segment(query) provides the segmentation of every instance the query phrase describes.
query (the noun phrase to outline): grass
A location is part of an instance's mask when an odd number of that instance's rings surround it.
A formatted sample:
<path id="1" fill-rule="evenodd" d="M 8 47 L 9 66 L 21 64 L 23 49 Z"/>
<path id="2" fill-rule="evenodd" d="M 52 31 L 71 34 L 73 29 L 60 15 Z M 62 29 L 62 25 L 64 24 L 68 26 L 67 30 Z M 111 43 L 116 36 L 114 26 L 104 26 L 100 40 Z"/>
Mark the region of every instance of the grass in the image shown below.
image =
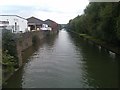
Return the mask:
<path id="1" fill-rule="evenodd" d="M 79 34 L 79 36 L 90 40 L 98 44 L 105 44 L 105 42 L 97 38 L 90 36 L 86 34 Z"/>
<path id="2" fill-rule="evenodd" d="M 93 37 L 86 34 L 80 34 L 76 32 L 70 31 L 71 32 L 76 34 L 83 38 L 87 39 L 91 41 L 96 44 L 101 46 L 119 55 L 120 55 L 120 47 L 113 44 L 112 43 L 108 43 L 98 38 Z"/>

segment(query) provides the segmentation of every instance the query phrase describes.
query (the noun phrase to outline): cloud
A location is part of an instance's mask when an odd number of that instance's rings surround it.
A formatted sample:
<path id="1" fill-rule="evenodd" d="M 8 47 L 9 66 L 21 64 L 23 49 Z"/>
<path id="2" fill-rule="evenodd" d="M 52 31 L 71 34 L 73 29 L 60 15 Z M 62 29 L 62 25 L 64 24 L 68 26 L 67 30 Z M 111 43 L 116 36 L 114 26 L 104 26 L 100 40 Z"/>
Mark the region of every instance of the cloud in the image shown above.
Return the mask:
<path id="1" fill-rule="evenodd" d="M 5 14 L 16 14 L 21 16 L 27 18 L 31 16 L 34 16 L 43 20 L 48 18 L 54 20 L 59 23 L 67 23 L 70 19 L 76 17 L 79 13 L 79 15 L 83 13 L 83 11 L 88 4 L 90 2 L 87 0 L 82 1 L 84 0 L 1 0 L 0 7 L 1 8 L 0 13 Z"/>
<path id="2" fill-rule="evenodd" d="M 120 0 L 88 0 L 91 2 L 119 2 Z"/>

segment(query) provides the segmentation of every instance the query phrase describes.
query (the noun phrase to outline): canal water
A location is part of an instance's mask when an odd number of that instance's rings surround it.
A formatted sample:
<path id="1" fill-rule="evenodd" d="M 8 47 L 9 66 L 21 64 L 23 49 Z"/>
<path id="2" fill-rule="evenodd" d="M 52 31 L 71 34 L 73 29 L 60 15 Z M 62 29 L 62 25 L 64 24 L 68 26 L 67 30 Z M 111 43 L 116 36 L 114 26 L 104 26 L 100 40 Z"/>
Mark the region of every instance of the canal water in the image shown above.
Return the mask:
<path id="1" fill-rule="evenodd" d="M 105 49 L 100 47 L 93 44 L 88 41 L 84 40 L 81 38 L 76 37 L 76 35 L 72 35 L 63 29 L 63 30 L 60 31 L 58 35 L 50 36 L 49 36 L 42 41 L 38 46 L 34 46 L 23 52 L 23 59 L 25 63 L 22 68 L 13 75 L 8 81 L 4 87 L 5 88 L 97 88 L 115 88 L 119 87 L 119 79 L 118 60 L 120 60 L 120 57 L 115 55 L 114 53 L 110 52 Z"/>

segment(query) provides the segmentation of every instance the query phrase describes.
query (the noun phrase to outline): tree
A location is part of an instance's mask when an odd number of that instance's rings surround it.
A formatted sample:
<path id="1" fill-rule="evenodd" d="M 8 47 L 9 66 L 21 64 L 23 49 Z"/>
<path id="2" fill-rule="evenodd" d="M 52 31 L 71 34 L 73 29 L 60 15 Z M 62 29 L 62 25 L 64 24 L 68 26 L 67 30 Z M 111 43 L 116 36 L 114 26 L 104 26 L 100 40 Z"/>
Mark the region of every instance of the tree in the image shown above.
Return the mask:
<path id="1" fill-rule="evenodd" d="M 67 26 L 72 30 L 78 33 L 84 33 L 92 36 L 103 40 L 107 42 L 108 43 L 113 43 L 115 44 L 120 43 L 120 3 L 111 2 L 105 3 L 92 2 L 90 3 L 89 4 L 84 11 L 84 12 L 85 13 L 80 16 L 78 16 L 73 19 L 69 22 Z"/>

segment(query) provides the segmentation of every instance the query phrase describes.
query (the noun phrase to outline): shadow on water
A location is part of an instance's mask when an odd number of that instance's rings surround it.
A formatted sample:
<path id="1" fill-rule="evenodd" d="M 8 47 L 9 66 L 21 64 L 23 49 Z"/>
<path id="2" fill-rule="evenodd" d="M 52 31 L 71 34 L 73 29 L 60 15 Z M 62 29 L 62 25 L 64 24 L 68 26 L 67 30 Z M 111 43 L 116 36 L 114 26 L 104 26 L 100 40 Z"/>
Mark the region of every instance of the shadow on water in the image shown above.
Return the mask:
<path id="1" fill-rule="evenodd" d="M 22 88 L 23 80 L 24 79 L 23 75 L 25 71 L 24 70 L 25 64 L 29 62 L 29 58 L 35 54 L 36 54 L 36 53 L 39 49 L 40 48 L 44 47 L 42 46 L 46 44 L 49 45 L 47 46 L 53 47 L 55 41 L 58 36 L 59 35 L 55 35 L 49 36 L 48 34 L 48 36 L 41 40 L 37 41 L 38 42 L 24 51 L 22 53 L 23 66 L 17 71 L 14 73 L 15 74 L 10 77 L 12 78 L 9 78 L 7 82 L 1 87 L 4 88 Z M 51 42 L 52 40 L 52 44 Z"/>
<path id="2" fill-rule="evenodd" d="M 44 39 L 41 41 L 36 45 L 29 48 L 25 51 L 23 53 L 23 60 L 25 64 L 22 68 L 15 73 L 8 81 L 8 84 L 6 84 L 5 88 L 11 88 L 9 87 L 19 88 L 32 86 L 35 87 L 71 87 L 84 88 L 88 88 L 93 87 L 93 88 L 97 87 L 102 88 L 115 88 L 119 87 L 119 68 L 118 66 L 120 58 L 119 56 L 115 56 L 114 54 L 110 54 L 109 51 L 99 46 L 97 46 L 90 42 L 77 37 L 76 35 L 72 34 L 72 35 L 69 33 L 65 31 L 61 31 L 58 35 L 49 36 Z M 37 55 L 34 54 L 38 54 L 38 57 L 36 58 Z M 46 55 L 47 53 L 48 57 Z M 32 61 L 35 60 L 35 62 Z"/>
<path id="3" fill-rule="evenodd" d="M 83 60 L 85 65 L 84 70 L 86 74 L 83 75 L 85 76 L 83 76 L 86 82 L 89 86 L 89 87 L 104 88 L 118 88 L 119 86 L 120 81 L 119 80 L 119 74 L 120 56 L 118 55 L 113 54 L 111 55 L 108 50 L 92 43 L 86 40 L 83 40 L 83 38 L 77 36 L 73 34 L 74 35 L 71 35 L 72 42 L 73 40 L 76 47 L 76 50 L 80 51 L 81 53 L 82 51 Z"/>
<path id="4" fill-rule="evenodd" d="M 43 40 L 38 40 L 37 43 L 30 47 L 26 50 L 22 52 L 22 56 L 23 62 L 24 63 L 28 62 L 25 60 L 29 60 L 27 59 L 34 54 L 36 53 L 34 52 L 36 52 L 40 49 L 38 48 L 42 48 L 46 43 L 48 45 L 46 46 L 51 46 L 51 48 L 54 44 L 55 40 L 56 39 L 58 35 L 52 35 L 50 36 L 49 34 L 48 36 L 42 39 Z"/>

